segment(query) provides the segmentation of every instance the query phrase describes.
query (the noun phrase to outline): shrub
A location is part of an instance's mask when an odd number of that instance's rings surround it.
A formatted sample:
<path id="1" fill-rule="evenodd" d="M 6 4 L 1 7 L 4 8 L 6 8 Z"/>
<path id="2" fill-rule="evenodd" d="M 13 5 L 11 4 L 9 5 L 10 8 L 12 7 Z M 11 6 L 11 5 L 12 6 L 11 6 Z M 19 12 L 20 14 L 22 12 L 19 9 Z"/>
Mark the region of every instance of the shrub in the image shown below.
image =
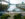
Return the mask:
<path id="1" fill-rule="evenodd" d="M 6 19 L 11 16 L 9 15 L 3 15 L 2 14 L 1 19 Z"/>
<path id="2" fill-rule="evenodd" d="M 2 11 L 7 10 L 8 6 L 9 5 L 4 5 L 0 4 L 0 11 Z"/>
<path id="3" fill-rule="evenodd" d="M 14 15 L 14 19 L 21 19 L 21 14 L 17 14 L 19 15 Z"/>

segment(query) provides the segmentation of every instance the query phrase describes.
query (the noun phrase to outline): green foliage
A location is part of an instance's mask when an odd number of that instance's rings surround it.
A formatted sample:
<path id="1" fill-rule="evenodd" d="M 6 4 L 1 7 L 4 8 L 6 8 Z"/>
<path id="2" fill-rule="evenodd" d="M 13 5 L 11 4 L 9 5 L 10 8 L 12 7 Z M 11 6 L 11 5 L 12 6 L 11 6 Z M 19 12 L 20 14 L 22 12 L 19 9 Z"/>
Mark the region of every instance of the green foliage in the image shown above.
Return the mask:
<path id="1" fill-rule="evenodd" d="M 24 10 L 25 12 L 25 9 Z"/>
<path id="2" fill-rule="evenodd" d="M 24 18 L 25 19 L 25 15 Z"/>
<path id="3" fill-rule="evenodd" d="M 22 19 L 22 18 L 21 14 L 16 15 L 18 14 L 14 15 L 14 19 Z M 25 19 L 25 16 L 22 17 Z"/>
<path id="4" fill-rule="evenodd" d="M 6 19 L 11 16 L 6 14 L 4 15 L 3 16 L 2 14 L 1 19 Z"/>
<path id="5" fill-rule="evenodd" d="M 14 15 L 14 19 L 21 19 L 21 14 L 17 14 L 19 15 Z"/>
<path id="6" fill-rule="evenodd" d="M 25 16 L 23 16 L 23 19 L 25 19 Z M 22 19 L 22 15 L 21 18 Z"/>
<path id="7" fill-rule="evenodd" d="M 8 5 L 4 5 L 0 4 L 0 10 L 6 10 L 8 7 Z"/>

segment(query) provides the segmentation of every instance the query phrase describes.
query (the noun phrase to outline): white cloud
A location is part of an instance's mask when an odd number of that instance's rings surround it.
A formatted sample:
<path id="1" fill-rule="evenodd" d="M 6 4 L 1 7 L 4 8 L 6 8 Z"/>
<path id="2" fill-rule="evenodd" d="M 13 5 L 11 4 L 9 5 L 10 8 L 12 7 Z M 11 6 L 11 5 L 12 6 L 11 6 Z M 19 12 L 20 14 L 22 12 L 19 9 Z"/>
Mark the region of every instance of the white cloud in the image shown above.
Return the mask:
<path id="1" fill-rule="evenodd" d="M 21 3 L 23 1 L 21 0 L 10 0 L 10 3 L 15 4 Z"/>
<path id="2" fill-rule="evenodd" d="M 8 5 L 8 3 L 2 1 L 2 4 Z"/>
<path id="3" fill-rule="evenodd" d="M 8 2 L 10 1 L 10 3 L 15 4 L 21 3 L 23 1 L 25 4 L 25 0 L 4 0 Z"/>

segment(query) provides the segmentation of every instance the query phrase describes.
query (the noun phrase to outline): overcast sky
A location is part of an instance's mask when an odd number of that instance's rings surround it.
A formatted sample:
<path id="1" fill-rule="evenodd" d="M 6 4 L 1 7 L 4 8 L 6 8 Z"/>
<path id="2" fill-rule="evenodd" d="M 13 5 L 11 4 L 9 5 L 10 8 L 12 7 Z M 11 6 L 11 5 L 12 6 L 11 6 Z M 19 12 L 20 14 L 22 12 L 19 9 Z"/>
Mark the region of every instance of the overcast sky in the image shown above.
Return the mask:
<path id="1" fill-rule="evenodd" d="M 10 0 L 10 1 L 11 4 L 15 4 L 22 3 L 22 1 L 25 2 L 25 0 Z M 16 6 L 15 5 L 10 5 L 10 8 L 7 10 L 12 11 L 14 9 L 15 9 Z M 8 0 L 5 1 L 9 2 Z"/>
<path id="2" fill-rule="evenodd" d="M 10 0 L 10 3 L 15 4 L 21 3 L 22 1 L 25 2 L 25 0 Z M 8 1 L 9 3 L 9 0 L 5 0 Z"/>

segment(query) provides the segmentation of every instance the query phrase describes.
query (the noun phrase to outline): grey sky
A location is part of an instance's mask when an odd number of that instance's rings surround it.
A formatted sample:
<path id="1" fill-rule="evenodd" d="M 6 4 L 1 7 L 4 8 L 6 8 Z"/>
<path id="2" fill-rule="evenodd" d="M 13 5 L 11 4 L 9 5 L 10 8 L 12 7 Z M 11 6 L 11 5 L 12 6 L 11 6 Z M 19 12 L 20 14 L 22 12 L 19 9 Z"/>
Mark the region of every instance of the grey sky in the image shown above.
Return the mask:
<path id="1" fill-rule="evenodd" d="M 18 4 L 22 2 L 23 1 L 25 4 L 25 0 L 14 0 L 10 0 L 10 3 L 13 4 Z M 11 5 L 9 9 L 7 10 L 12 11 L 14 9 L 15 9 L 16 6 L 15 5 Z M 7 2 L 9 1 L 7 0 L 6 0 Z M 17 11 L 18 11 L 18 10 L 17 9 Z"/>
<path id="2" fill-rule="evenodd" d="M 10 0 L 10 3 L 15 4 L 21 3 L 23 1 L 25 4 L 25 0 Z M 9 0 L 5 0 L 8 2 L 9 2 Z"/>

